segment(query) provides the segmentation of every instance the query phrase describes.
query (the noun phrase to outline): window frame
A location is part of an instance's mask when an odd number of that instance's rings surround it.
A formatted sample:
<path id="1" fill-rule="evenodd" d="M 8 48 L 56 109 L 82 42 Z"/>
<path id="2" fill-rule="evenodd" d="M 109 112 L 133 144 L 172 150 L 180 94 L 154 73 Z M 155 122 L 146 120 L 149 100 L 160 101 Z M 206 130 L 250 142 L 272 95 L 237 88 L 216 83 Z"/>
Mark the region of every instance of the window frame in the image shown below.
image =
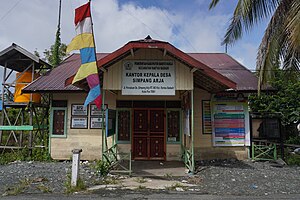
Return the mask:
<path id="1" fill-rule="evenodd" d="M 50 112 L 50 137 L 53 138 L 66 138 L 67 136 L 67 119 L 68 111 L 67 107 L 51 107 Z M 64 133 L 63 135 L 59 135 L 53 134 L 53 119 L 54 111 L 56 111 L 57 110 L 61 110 L 65 111 L 64 122 Z"/>
<path id="2" fill-rule="evenodd" d="M 201 105 L 202 113 L 201 111 L 202 117 L 202 135 L 212 135 L 213 133 L 213 123 L 212 125 L 213 121 L 212 106 L 211 100 L 203 100 L 201 101 Z M 210 117 L 211 127 L 211 131 L 210 133 L 206 132 L 204 132 L 205 130 L 205 115 L 204 106 L 205 108 L 204 104 L 207 103 L 208 103 L 210 108 Z"/>
<path id="3" fill-rule="evenodd" d="M 182 140 L 182 110 L 179 108 L 170 108 L 166 109 L 166 128 L 165 126 L 166 134 L 166 144 L 181 144 Z M 179 111 L 179 141 L 168 141 L 168 122 L 169 124 L 168 119 L 168 111 Z"/>
<path id="4" fill-rule="evenodd" d="M 126 108 L 117 108 L 116 111 L 116 140 L 117 144 L 131 144 L 132 142 L 132 109 L 128 108 L 130 109 Z M 130 139 L 127 141 L 123 140 L 119 140 L 119 136 L 118 133 L 119 135 L 118 128 L 119 122 L 118 118 L 119 114 L 119 111 L 129 111 L 130 115 Z"/>

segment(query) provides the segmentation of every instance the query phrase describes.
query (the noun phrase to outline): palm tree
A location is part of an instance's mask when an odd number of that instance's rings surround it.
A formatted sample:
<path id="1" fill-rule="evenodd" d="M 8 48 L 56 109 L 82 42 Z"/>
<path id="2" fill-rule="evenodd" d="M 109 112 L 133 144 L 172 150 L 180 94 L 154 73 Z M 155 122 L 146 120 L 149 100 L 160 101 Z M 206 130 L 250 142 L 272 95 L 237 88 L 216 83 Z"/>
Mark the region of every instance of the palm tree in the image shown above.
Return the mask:
<path id="1" fill-rule="evenodd" d="M 279 66 L 288 71 L 295 71 L 299 74 L 300 64 L 299 65 L 300 57 L 300 0 L 238 0 L 233 16 L 228 27 L 222 43 L 224 45 L 233 45 L 235 41 L 241 38 L 244 31 L 249 31 L 253 26 L 262 21 L 262 20 L 271 16 L 270 21 L 266 29 L 258 50 L 256 68 L 259 73 L 259 79 L 258 84 L 259 92 L 262 87 L 272 77 L 274 69 L 278 69 Z M 219 3 L 219 0 L 212 0 L 209 8 L 211 9 Z"/>

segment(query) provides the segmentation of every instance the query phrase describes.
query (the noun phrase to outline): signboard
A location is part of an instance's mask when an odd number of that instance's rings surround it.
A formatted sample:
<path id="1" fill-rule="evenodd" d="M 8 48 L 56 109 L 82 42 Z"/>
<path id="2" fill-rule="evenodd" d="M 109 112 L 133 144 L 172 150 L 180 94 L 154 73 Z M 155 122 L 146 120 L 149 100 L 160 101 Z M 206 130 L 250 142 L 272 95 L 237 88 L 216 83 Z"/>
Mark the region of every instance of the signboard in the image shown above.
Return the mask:
<path id="1" fill-rule="evenodd" d="M 218 102 L 214 102 L 213 105 L 213 138 L 214 146 L 250 146 L 249 115 L 247 108 L 247 104 L 243 103 L 237 103 L 223 102 L 225 103 Z"/>
<path id="2" fill-rule="evenodd" d="M 87 117 L 72 117 L 71 120 L 71 128 L 74 129 L 87 129 L 88 127 L 88 122 Z"/>
<path id="3" fill-rule="evenodd" d="M 90 120 L 90 128 L 93 129 L 101 129 L 102 127 L 102 123 L 105 127 L 105 117 L 103 118 L 104 122 L 103 124 L 102 121 L 102 117 L 91 117 Z"/>
<path id="4" fill-rule="evenodd" d="M 71 114 L 74 115 L 79 116 L 79 115 L 83 116 L 87 116 L 88 112 L 88 107 L 84 107 L 84 105 L 82 104 L 72 104 L 72 110 Z"/>
<path id="5" fill-rule="evenodd" d="M 94 104 L 90 104 L 90 115 L 93 116 L 101 115 L 101 109 L 98 109 L 96 105 Z"/>
<path id="6" fill-rule="evenodd" d="M 2 107 L 2 100 L 0 100 L 0 110 L 1 112 L 3 108 Z"/>
<path id="7" fill-rule="evenodd" d="M 175 67 L 173 61 L 153 60 L 136 60 L 134 61 L 126 61 L 123 63 L 122 76 L 122 95 L 175 95 Z"/>

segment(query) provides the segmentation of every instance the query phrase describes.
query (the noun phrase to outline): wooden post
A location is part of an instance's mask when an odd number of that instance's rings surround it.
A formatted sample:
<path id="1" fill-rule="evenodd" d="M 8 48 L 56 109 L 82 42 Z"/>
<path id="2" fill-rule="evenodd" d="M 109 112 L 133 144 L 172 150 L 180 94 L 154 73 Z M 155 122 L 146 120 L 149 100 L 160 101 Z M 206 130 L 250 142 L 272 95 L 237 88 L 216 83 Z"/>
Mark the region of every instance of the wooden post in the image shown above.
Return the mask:
<path id="1" fill-rule="evenodd" d="M 1 96 L 2 102 L 1 101 L 2 106 L 1 115 L 0 121 L 0 125 L 4 125 L 4 113 L 5 115 L 4 111 L 5 107 L 4 106 L 4 95 L 6 75 L 7 67 L 7 62 L 5 62 L 4 72 L 3 73 L 2 88 L 2 92 Z M 2 142 L 2 130 L 0 130 L 0 146 Z"/>
<path id="2" fill-rule="evenodd" d="M 194 150 L 194 90 L 191 90 L 191 146 L 192 166 L 191 173 L 194 174 L 195 169 L 195 165 Z"/>
<path id="3" fill-rule="evenodd" d="M 72 151 L 73 155 L 72 160 L 72 170 L 71 185 L 72 187 L 76 187 L 77 185 L 79 170 L 80 154 L 82 151 L 82 149 L 73 149 Z"/>

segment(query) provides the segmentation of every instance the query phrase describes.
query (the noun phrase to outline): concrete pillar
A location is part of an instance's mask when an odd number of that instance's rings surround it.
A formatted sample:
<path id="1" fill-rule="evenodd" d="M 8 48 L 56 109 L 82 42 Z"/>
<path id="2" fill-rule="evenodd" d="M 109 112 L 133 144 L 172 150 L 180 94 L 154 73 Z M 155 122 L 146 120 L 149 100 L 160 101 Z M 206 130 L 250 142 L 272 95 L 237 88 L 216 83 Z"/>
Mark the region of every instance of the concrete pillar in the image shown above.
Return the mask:
<path id="1" fill-rule="evenodd" d="M 76 187 L 77 185 L 78 178 L 79 172 L 80 153 L 82 152 L 82 149 L 73 149 L 72 151 L 73 155 L 72 160 L 72 173 L 71 182 L 71 186 Z"/>

